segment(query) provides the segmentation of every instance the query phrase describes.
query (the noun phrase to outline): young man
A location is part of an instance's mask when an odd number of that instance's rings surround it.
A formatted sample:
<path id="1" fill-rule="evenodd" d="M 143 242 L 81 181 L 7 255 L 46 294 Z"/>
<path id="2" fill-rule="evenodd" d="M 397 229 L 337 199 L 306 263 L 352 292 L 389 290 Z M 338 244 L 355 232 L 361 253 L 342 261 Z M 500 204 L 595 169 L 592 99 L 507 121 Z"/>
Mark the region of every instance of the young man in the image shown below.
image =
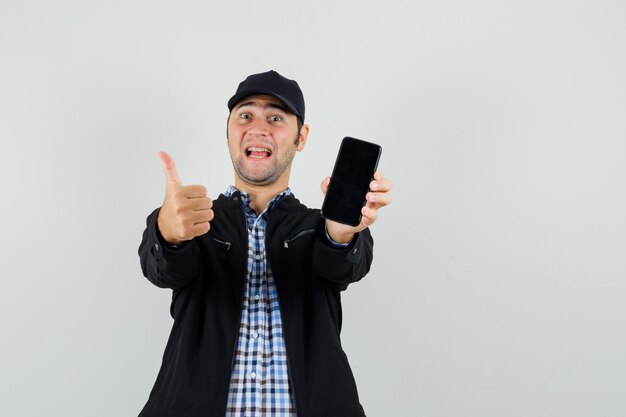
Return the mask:
<path id="1" fill-rule="evenodd" d="M 235 173 L 235 184 L 213 202 L 202 185 L 183 185 L 172 158 L 164 152 L 160 152 L 166 179 L 166 196 L 162 206 L 149 215 L 139 250 L 142 273 L 156 286 L 173 289 L 171 312 L 174 322 L 157 379 L 140 417 L 208 417 L 241 416 L 356 417 L 365 415 L 358 398 L 356 385 L 340 341 L 342 318 L 340 292 L 367 274 L 371 263 L 373 243 L 368 227 L 376 220 L 378 209 L 390 203 L 391 182 L 377 172 L 371 184 L 360 226 L 352 227 L 322 219 L 319 210 L 307 208 L 296 199 L 288 186 L 294 152 L 304 150 L 310 127 L 304 123 L 305 108 L 303 95 L 297 83 L 273 71 L 251 75 L 242 82 L 228 104 L 230 112 L 227 123 L 228 146 Z M 329 181 L 327 176 L 322 183 L 322 192 L 326 191 Z"/>

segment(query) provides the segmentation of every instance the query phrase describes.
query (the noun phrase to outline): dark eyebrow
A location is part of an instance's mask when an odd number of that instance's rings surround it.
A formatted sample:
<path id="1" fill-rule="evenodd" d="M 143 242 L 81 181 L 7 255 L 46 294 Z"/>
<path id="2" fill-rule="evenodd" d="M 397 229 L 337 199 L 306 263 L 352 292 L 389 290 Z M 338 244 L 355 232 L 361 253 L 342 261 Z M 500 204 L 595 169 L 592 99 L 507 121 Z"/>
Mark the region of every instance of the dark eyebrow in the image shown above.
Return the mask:
<path id="1" fill-rule="evenodd" d="M 277 104 L 273 103 L 269 103 L 267 107 L 279 109 L 285 113 L 289 113 L 289 112 L 284 106 Z"/>
<path id="2" fill-rule="evenodd" d="M 266 107 L 278 109 L 284 112 L 285 113 L 290 113 L 285 107 L 279 104 L 273 103 L 268 103 Z M 246 106 L 261 107 L 255 102 L 251 101 L 247 101 L 240 104 L 236 106 L 236 109 Z"/>

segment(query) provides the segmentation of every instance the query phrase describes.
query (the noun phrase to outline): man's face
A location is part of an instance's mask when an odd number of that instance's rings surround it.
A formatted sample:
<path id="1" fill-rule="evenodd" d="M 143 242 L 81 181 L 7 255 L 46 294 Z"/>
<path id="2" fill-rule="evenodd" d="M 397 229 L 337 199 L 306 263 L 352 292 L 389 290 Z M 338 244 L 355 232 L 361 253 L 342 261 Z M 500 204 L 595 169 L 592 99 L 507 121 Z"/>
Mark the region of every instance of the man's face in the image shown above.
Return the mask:
<path id="1" fill-rule="evenodd" d="M 303 149 L 306 140 L 307 126 L 304 126 L 304 133 L 298 131 L 298 123 L 297 116 L 288 112 L 282 103 L 277 99 L 268 95 L 255 95 L 243 99 L 234 107 L 229 116 L 227 130 L 229 151 L 236 174 L 245 182 L 251 185 L 267 185 L 272 184 L 285 175 L 288 177 L 295 152 Z"/>

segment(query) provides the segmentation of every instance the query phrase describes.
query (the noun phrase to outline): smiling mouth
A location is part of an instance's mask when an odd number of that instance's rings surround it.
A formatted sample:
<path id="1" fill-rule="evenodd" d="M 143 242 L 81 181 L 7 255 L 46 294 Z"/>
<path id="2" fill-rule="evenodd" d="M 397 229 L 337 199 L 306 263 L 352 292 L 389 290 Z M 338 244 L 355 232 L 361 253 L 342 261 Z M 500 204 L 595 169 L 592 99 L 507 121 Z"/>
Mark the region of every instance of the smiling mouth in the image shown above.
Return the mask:
<path id="1" fill-rule="evenodd" d="M 270 157 L 272 153 L 269 149 L 261 147 L 253 147 L 246 148 L 245 152 L 246 156 L 253 159 L 263 159 L 268 158 Z"/>

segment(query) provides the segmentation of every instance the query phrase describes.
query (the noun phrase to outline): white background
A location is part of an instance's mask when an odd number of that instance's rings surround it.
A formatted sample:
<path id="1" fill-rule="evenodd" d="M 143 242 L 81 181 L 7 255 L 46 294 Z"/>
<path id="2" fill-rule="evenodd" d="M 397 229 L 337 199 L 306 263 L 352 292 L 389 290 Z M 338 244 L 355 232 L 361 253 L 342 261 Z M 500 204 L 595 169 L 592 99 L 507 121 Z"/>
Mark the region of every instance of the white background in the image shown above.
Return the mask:
<path id="1" fill-rule="evenodd" d="M 320 207 L 319 181 L 331 171 L 340 139 L 348 134 L 382 144 L 381 171 L 395 181 L 394 200 L 374 226 L 375 258 L 370 275 L 344 292 L 344 342 L 367 415 L 403 417 L 609 417 L 626 415 L 626 194 L 626 3 L 620 0 L 430 1 L 339 2 L 261 1 L 215 2 L 203 1 L 68 1 L 0 0 L 0 187 L 1 193 L 0 416 L 134 416 L 142 409 L 154 382 L 172 322 L 169 313 L 170 291 L 154 287 L 141 275 L 137 250 L 147 215 L 163 201 L 164 181 L 157 151 L 171 152 L 184 182 L 205 184 L 215 198 L 233 179 L 225 138 L 228 99 L 245 75 L 273 69 L 299 82 L 304 92 L 311 131 L 306 149 L 295 158 L 291 187 L 304 204 Z"/>

